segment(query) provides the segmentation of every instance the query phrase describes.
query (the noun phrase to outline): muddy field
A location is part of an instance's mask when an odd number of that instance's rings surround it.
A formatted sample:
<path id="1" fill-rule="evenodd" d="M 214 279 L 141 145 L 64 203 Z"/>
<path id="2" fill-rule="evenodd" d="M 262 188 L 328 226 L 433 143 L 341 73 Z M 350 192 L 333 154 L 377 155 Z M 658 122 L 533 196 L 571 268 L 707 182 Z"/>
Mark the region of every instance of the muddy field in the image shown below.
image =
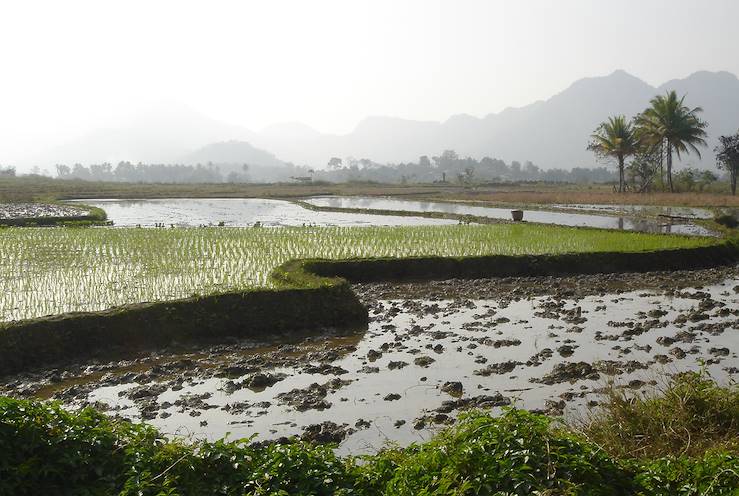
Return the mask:
<path id="1" fill-rule="evenodd" d="M 32 203 L 0 203 L 0 219 L 26 219 L 56 217 L 81 217 L 89 215 L 89 211 L 83 208 L 74 206 L 54 204 Z"/>
<path id="2" fill-rule="evenodd" d="M 648 391 L 674 372 L 704 368 L 721 383 L 739 379 L 739 267 L 687 272 L 452 281 L 418 284 L 361 284 L 354 288 L 369 307 L 371 319 L 368 329 L 340 336 L 326 330 L 320 337 L 282 338 L 276 343 L 235 342 L 196 350 L 172 350 L 130 361 L 79 365 L 4 379 L 0 394 L 58 399 L 69 406 L 94 405 L 112 414 L 136 420 L 143 419 L 171 434 L 211 438 L 255 436 L 257 442 L 294 435 L 320 442 L 340 442 L 340 452 L 372 452 L 390 440 L 404 444 L 429 438 L 436 429 L 453 422 L 459 412 L 469 408 L 497 409 L 508 404 L 557 415 L 578 416 L 597 406 L 600 392 L 611 381 L 635 391 Z"/>

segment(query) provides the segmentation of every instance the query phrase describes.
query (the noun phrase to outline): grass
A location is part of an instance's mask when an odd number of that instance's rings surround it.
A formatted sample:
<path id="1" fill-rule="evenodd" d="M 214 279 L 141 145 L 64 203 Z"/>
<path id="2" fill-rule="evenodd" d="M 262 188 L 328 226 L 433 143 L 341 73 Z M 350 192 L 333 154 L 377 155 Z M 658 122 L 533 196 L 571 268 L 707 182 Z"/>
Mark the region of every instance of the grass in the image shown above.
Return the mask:
<path id="1" fill-rule="evenodd" d="M 102 182 L 93 182 L 74 179 L 64 180 L 41 177 L 17 177 L 13 178 L 0 178 L 0 202 L 21 201 L 46 201 L 64 199 L 99 198 L 296 198 L 320 195 L 402 196 L 435 199 L 484 201 L 507 206 L 520 206 L 528 204 L 567 203 L 656 205 L 706 207 L 739 207 L 739 196 L 707 192 L 687 193 L 615 194 L 610 184 L 516 183 L 505 183 L 465 187 L 453 184 L 417 184 L 407 185 L 368 183 L 258 184 L 149 184 Z"/>
<path id="2" fill-rule="evenodd" d="M 607 389 L 605 403 L 579 426 L 585 436 L 615 457 L 628 457 L 651 458 L 672 455 L 699 455 L 711 449 L 724 449 L 739 454 L 739 388 L 721 388 L 706 375 L 694 373 L 677 374 L 655 394 L 644 396 L 610 385 Z"/>
<path id="3" fill-rule="evenodd" d="M 376 496 L 522 495 L 669 496 L 736 496 L 739 485 L 739 453 L 722 445 L 709 449 L 708 444 L 688 455 L 680 451 L 668 451 L 660 455 L 633 457 L 619 437 L 610 446 L 617 455 L 547 417 L 509 408 L 497 417 L 480 411 L 463 414 L 457 424 L 427 442 L 403 448 L 389 447 L 372 456 L 338 458 L 328 446 L 315 446 L 299 442 L 250 446 L 249 439 L 211 442 L 168 439 L 149 426 L 109 417 L 90 408 L 69 413 L 56 403 L 0 398 L 0 494 L 181 495 L 337 495 Z M 702 396 L 706 386 L 712 389 L 710 399 L 735 403 L 736 389 L 704 383 L 699 376 L 695 381 L 679 379 L 674 387 L 686 394 Z M 722 420 L 713 416 L 714 406 L 702 403 L 695 412 L 707 423 Z M 659 442 L 660 430 L 649 430 L 650 442 Z"/>
<path id="4" fill-rule="evenodd" d="M 488 202 L 492 204 L 504 206 L 518 206 L 552 204 L 591 204 L 680 206 L 710 208 L 715 207 L 739 207 L 739 196 L 734 196 L 723 194 L 699 192 L 681 193 L 670 193 L 660 192 L 644 194 L 634 193 L 615 193 L 604 187 L 596 186 L 591 189 L 582 189 L 572 185 L 549 187 L 538 185 L 505 186 L 494 190 L 463 190 L 452 192 L 444 192 L 429 198 L 452 200 L 462 200 Z"/>
<path id="5" fill-rule="evenodd" d="M 320 183 L 299 184 L 291 183 L 257 184 L 235 184 L 227 183 L 205 184 L 152 184 L 88 181 L 76 179 L 54 179 L 46 177 L 18 177 L 12 178 L 0 177 L 0 202 L 51 201 L 56 200 L 94 198 L 286 198 L 295 198 L 329 194 L 340 195 L 395 195 L 434 194 L 445 188 L 434 185 L 409 185 L 362 183 L 344 183 L 340 184 Z M 448 185 L 446 189 L 458 189 Z"/>
<path id="6" fill-rule="evenodd" d="M 0 322 L 77 311 L 95 311 L 131 303 L 170 300 L 192 296 L 270 286 L 269 275 L 273 268 L 289 260 L 305 258 L 345 259 L 370 257 L 459 256 L 575 253 L 620 251 L 633 252 L 704 246 L 715 243 L 716 239 L 659 235 L 535 225 L 471 225 L 406 227 L 208 228 L 174 229 L 109 228 L 91 229 L 9 228 L 0 230 Z"/>

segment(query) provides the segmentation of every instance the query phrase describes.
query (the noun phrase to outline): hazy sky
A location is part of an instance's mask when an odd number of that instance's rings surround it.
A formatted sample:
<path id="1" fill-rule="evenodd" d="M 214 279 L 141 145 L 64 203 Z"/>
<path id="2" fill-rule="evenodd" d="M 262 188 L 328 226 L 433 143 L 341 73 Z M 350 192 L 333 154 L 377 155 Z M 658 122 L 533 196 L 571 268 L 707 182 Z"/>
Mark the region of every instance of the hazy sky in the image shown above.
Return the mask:
<path id="1" fill-rule="evenodd" d="M 549 97 L 583 76 L 605 75 L 620 67 L 654 85 L 701 70 L 727 70 L 739 75 L 739 1 L 733 0 L 598 0 L 435 1 L 427 0 L 166 1 L 66 1 L 0 0 L 0 163 L 8 163 L 31 148 L 59 143 L 102 125 L 117 123 L 151 104 L 165 100 L 181 102 L 215 118 L 258 130 L 277 121 L 301 121 L 323 132 L 347 133 L 366 115 L 387 115 L 423 120 L 443 120 L 456 113 L 482 115 Z"/>

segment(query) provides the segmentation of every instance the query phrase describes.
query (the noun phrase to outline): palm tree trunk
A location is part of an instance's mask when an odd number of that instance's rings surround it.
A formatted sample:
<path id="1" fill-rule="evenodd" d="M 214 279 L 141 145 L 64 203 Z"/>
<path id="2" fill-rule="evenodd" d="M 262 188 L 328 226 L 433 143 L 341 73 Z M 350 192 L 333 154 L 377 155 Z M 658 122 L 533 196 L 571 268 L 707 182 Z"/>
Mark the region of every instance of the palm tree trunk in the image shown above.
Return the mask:
<path id="1" fill-rule="evenodd" d="M 619 165 L 619 192 L 623 192 L 624 190 L 624 159 L 623 155 L 618 157 Z"/>
<path id="2" fill-rule="evenodd" d="M 660 163 L 659 161 L 660 187 L 663 191 L 664 189 L 664 185 L 665 181 L 664 174 L 664 141 L 662 140 L 659 145 L 660 147 Z"/>
<path id="3" fill-rule="evenodd" d="M 672 174 L 672 147 L 670 142 L 668 140 L 667 145 L 667 172 L 669 188 L 671 193 L 674 192 L 673 188 L 672 177 L 671 172 Z"/>

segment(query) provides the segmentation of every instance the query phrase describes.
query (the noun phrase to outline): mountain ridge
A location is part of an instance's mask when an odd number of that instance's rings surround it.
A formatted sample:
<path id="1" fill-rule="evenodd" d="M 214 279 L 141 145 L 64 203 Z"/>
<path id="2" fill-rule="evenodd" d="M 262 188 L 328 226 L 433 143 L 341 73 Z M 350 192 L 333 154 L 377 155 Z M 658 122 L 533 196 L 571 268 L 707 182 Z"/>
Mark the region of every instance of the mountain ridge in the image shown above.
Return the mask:
<path id="1" fill-rule="evenodd" d="M 185 160 L 212 161 L 200 148 L 234 140 L 248 143 L 249 147 L 242 147 L 243 155 L 232 155 L 234 163 L 254 161 L 253 153 L 265 160 L 256 165 L 276 167 L 285 162 L 322 168 L 332 156 L 365 158 L 382 163 L 414 162 L 421 155 L 438 155 L 445 149 L 454 149 L 459 155 L 479 158 L 489 156 L 510 162 L 530 160 L 544 169 L 600 165 L 586 148 L 588 138 L 598 124 L 611 115 L 622 114 L 631 117 L 646 108 L 651 98 L 670 89 L 686 95 L 686 105 L 704 108 L 702 118 L 709 122 L 709 146 L 704 149 L 703 159 L 691 155 L 683 159 L 685 165 L 713 165 L 712 150 L 718 135 L 733 133 L 739 126 L 739 78 L 728 71 L 697 71 L 681 79 L 672 79 L 656 87 L 619 68 L 607 75 L 581 78 L 547 99 L 485 115 L 455 114 L 442 121 L 426 121 L 379 115 L 371 115 L 359 121 L 353 130 L 345 134 L 323 133 L 301 122 L 277 123 L 255 132 L 243 127 L 217 121 L 183 106 L 178 106 L 168 118 L 166 108 L 126 125 L 101 130 L 40 155 L 33 160 L 51 165 L 55 163 L 84 163 L 122 160 L 165 163 Z M 265 159 L 270 154 L 276 161 Z"/>

